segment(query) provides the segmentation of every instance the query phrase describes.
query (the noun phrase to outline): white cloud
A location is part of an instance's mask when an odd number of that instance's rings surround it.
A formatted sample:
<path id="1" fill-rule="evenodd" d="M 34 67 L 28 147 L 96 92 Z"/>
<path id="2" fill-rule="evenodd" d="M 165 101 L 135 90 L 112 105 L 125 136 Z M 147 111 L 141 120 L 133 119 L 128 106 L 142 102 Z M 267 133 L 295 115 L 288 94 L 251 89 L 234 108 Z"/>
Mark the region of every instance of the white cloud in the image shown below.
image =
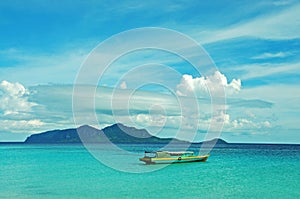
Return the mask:
<path id="1" fill-rule="evenodd" d="M 123 89 L 127 89 L 127 85 L 125 81 L 124 81 L 120 84 L 120 88 Z"/>
<path id="2" fill-rule="evenodd" d="M 232 127 L 236 129 L 236 130 L 245 129 L 255 130 L 265 128 L 271 128 L 272 126 L 270 121 L 255 122 L 249 119 L 244 118 L 240 118 L 232 121 L 229 127 L 232 131 L 233 130 Z"/>
<path id="3" fill-rule="evenodd" d="M 176 90 L 177 88 L 176 93 L 180 96 L 192 96 L 194 95 L 200 97 L 205 97 L 213 90 L 224 89 L 227 95 L 228 94 L 233 94 L 239 92 L 241 89 L 241 80 L 239 79 L 233 79 L 229 84 L 226 77 L 226 76 L 218 71 L 216 71 L 213 75 L 204 77 L 198 77 L 194 78 L 190 75 L 183 75 L 180 84 L 177 85 Z"/>
<path id="4" fill-rule="evenodd" d="M 297 5 L 291 6 L 279 13 L 269 14 L 262 15 L 247 22 L 236 24 L 230 27 L 222 29 L 209 31 L 204 31 L 196 34 L 199 39 L 204 43 L 210 43 L 228 39 L 236 38 L 245 36 L 249 36 L 267 39 L 292 39 L 299 38 L 300 34 L 300 16 L 299 14 L 300 4 L 295 4 Z"/>
<path id="5" fill-rule="evenodd" d="M 218 112 L 213 119 L 214 120 L 216 121 L 214 122 L 221 122 L 225 124 L 229 124 L 230 122 L 230 115 L 223 110 L 219 110 Z"/>
<path id="6" fill-rule="evenodd" d="M 177 85 L 176 90 L 177 95 L 182 96 L 190 97 L 209 98 L 209 93 L 216 92 L 223 90 L 228 95 L 232 95 L 238 93 L 241 89 L 241 79 L 234 79 L 229 83 L 227 80 L 226 76 L 218 71 L 216 71 L 213 75 L 204 77 L 198 77 L 194 78 L 189 75 L 183 75 L 181 82 Z M 199 119 L 197 114 L 195 118 L 190 118 L 193 114 L 195 107 L 190 108 L 192 109 L 186 109 L 187 113 L 185 115 L 187 121 L 197 122 L 197 126 L 194 128 L 201 128 L 201 130 L 208 130 L 208 126 L 211 131 L 219 132 L 225 124 L 226 125 L 230 124 L 230 115 L 225 111 L 229 108 L 225 104 L 216 102 L 209 102 L 218 104 L 213 104 L 213 110 L 209 110 L 206 114 L 210 114 L 210 116 L 206 118 Z M 199 101 L 197 105 L 199 107 Z"/>
<path id="7" fill-rule="evenodd" d="M 273 123 L 272 126 L 279 126 L 283 129 L 295 129 L 299 128 L 298 120 L 299 122 L 300 105 L 299 100 L 300 102 L 300 86 L 296 84 L 278 84 L 276 85 L 267 85 L 263 86 L 244 89 L 242 91 L 239 95 L 239 97 L 248 99 L 254 96 L 258 96 L 263 99 L 270 101 L 274 104 L 272 107 L 260 109 L 260 110 L 254 108 L 251 112 L 256 115 L 254 119 L 261 121 L 270 121 L 270 123 Z M 251 106 L 247 109 L 250 110 Z"/>
<path id="8" fill-rule="evenodd" d="M 271 127 L 271 123 L 268 121 L 264 121 L 262 124 L 263 128 L 264 127 L 270 128 Z"/>
<path id="9" fill-rule="evenodd" d="M 290 63 L 270 64 L 257 64 L 241 65 L 237 67 L 233 67 L 233 71 L 235 70 L 240 71 L 244 71 L 245 74 L 241 75 L 240 78 L 244 80 L 261 77 L 261 78 L 264 77 L 273 75 L 278 74 L 282 75 L 285 74 L 300 74 L 300 69 L 299 71 L 300 66 L 300 62 L 296 62 L 294 63 Z"/>
<path id="10" fill-rule="evenodd" d="M 278 6 L 284 6 L 294 3 L 292 2 L 296 2 L 293 0 L 278 0 L 273 2 L 272 1 L 273 5 Z"/>
<path id="11" fill-rule="evenodd" d="M 253 57 L 251 58 L 254 59 L 262 59 L 277 58 L 283 58 L 291 55 L 291 53 L 287 52 L 280 52 L 276 53 L 264 53 L 260 55 Z"/>
<path id="12" fill-rule="evenodd" d="M 167 119 L 165 115 L 153 114 L 137 114 L 134 119 L 135 121 L 136 122 L 142 126 L 148 127 L 146 126 L 159 127 L 163 127 L 165 125 L 166 119 Z"/>
<path id="13" fill-rule="evenodd" d="M 29 120 L 0 120 L 0 130 L 2 131 L 6 131 L 16 133 L 39 133 L 41 129 L 45 123 L 38 119 L 33 119 Z"/>
<path id="14" fill-rule="evenodd" d="M 31 93 L 21 84 L 17 82 L 13 83 L 3 80 L 0 84 L 0 131 L 12 132 L 13 133 L 33 133 L 37 132 L 43 128 L 41 128 L 45 123 L 39 119 L 35 119 L 36 116 L 32 109 L 39 104 L 29 101 L 29 97 Z"/>
<path id="15" fill-rule="evenodd" d="M 10 115 L 25 114 L 31 111 L 31 108 L 37 104 L 30 102 L 28 100 L 29 91 L 21 84 L 17 82 L 18 83 L 13 83 L 3 80 L 0 84 L 0 109 L 2 113 L 3 111 L 3 115 Z"/>
<path id="16" fill-rule="evenodd" d="M 30 85 L 50 83 L 73 83 L 75 77 L 82 62 L 88 53 L 88 50 L 75 48 L 73 48 L 77 50 L 71 50 L 64 53 L 56 54 L 41 54 L 33 53 L 29 51 L 24 51 L 17 49 L 9 49 L 0 51 L 4 56 L 10 60 L 15 60 L 18 64 L 11 63 L 5 67 L 1 68 L 0 79 L 7 79 L 8 81 L 15 82 L 19 81 L 26 85 Z"/>

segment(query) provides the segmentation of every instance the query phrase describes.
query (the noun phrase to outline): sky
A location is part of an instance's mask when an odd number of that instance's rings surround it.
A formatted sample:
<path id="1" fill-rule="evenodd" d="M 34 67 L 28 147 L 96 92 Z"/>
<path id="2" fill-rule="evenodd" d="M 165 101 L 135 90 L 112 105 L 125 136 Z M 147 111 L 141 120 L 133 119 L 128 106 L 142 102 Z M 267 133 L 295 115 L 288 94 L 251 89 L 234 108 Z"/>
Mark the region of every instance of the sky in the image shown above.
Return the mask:
<path id="1" fill-rule="evenodd" d="M 28 135 L 54 129 L 74 128 L 84 124 L 94 125 L 101 128 L 119 122 L 139 128 L 146 128 L 151 134 L 162 137 L 177 137 L 181 139 L 200 141 L 207 138 L 207 132 L 213 120 L 222 118 L 222 129 L 219 136 L 229 142 L 270 143 L 300 143 L 300 15 L 300 2 L 291 0 L 257 1 L 228 1 L 224 0 L 210 1 L 116 1 L 0 1 L 0 141 L 24 141 Z M 213 73 L 200 74 L 188 60 L 173 53 L 158 49 L 141 49 L 123 55 L 110 64 L 96 83 L 91 81 L 79 85 L 76 81 L 86 62 L 90 63 L 91 52 L 97 52 L 103 42 L 115 37 L 114 44 L 101 51 L 97 56 L 98 61 L 107 59 L 115 55 L 115 51 L 134 45 L 135 37 L 119 39 L 120 33 L 133 29 L 155 27 L 175 31 L 190 38 L 204 49 L 217 69 Z M 158 34 L 150 38 L 148 34 L 138 34 L 139 43 L 153 42 L 157 45 L 181 46 L 181 50 L 189 53 L 188 58 L 199 56 L 197 51 L 190 50 L 179 40 L 171 40 Z M 214 112 L 209 88 L 215 89 L 219 86 L 216 82 L 220 83 L 226 95 L 226 104 Z M 93 111 L 87 104 L 89 100 L 78 103 L 74 114 L 74 86 L 80 89 L 83 98 L 91 90 L 96 90 L 93 100 Z M 90 118 L 95 114 L 98 122 Z M 93 70 L 98 70 L 99 66 L 95 64 Z"/>

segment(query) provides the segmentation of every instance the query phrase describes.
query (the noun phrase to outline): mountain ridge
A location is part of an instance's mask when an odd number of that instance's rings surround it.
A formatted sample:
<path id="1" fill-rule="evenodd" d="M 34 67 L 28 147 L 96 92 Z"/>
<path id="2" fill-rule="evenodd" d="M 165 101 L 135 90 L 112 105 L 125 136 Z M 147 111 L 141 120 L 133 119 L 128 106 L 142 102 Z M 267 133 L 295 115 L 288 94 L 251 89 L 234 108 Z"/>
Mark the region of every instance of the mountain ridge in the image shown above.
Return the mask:
<path id="1" fill-rule="evenodd" d="M 122 144 L 123 143 L 160 144 L 158 143 L 165 144 L 170 142 L 177 143 L 184 143 L 199 144 L 204 142 L 192 142 L 181 140 L 174 138 L 160 138 L 152 135 L 145 129 L 138 129 L 134 127 L 129 127 L 119 123 L 109 126 L 104 128 L 100 130 L 91 126 L 87 125 L 83 125 L 77 128 L 60 129 L 52 130 L 30 135 L 24 142 L 26 144 L 74 144 L 78 143 L 79 144 L 83 142 L 88 143 L 105 143 L 109 142 Z M 214 139 L 209 141 L 205 141 L 205 143 L 212 143 L 216 142 L 217 145 L 223 144 L 225 145 L 229 143 L 219 138 Z"/>

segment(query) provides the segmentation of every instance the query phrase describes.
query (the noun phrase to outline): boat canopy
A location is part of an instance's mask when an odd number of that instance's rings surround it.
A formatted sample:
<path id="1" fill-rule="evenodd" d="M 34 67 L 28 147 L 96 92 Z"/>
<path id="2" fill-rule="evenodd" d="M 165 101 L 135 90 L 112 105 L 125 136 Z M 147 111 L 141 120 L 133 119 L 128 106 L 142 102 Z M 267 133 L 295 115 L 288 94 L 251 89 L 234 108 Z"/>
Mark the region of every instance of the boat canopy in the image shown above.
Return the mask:
<path id="1" fill-rule="evenodd" d="M 190 156 L 194 154 L 194 152 L 190 151 L 176 151 L 172 152 L 168 151 L 145 151 L 146 154 L 152 154 L 151 155 L 151 156 L 155 155 L 157 157 L 164 157 L 179 156 Z M 150 155 L 147 155 L 148 156 Z"/>
<path id="2" fill-rule="evenodd" d="M 183 151 L 171 152 L 167 151 L 169 152 L 166 152 L 173 156 L 174 155 L 175 156 L 187 154 L 191 155 L 195 153 L 191 151 Z"/>

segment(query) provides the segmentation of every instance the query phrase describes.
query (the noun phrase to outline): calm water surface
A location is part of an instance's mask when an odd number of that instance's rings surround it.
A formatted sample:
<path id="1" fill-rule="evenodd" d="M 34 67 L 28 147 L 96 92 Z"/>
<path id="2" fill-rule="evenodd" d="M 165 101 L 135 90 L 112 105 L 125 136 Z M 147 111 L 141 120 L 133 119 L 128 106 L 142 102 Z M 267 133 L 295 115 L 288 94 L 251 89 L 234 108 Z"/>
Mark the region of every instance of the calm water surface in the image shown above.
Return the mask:
<path id="1" fill-rule="evenodd" d="M 1 145 L 0 146 L 0 198 L 300 198 L 300 145 L 267 145 L 250 146 L 244 145 L 227 148 L 215 148 L 207 162 L 203 163 L 196 163 L 174 164 L 153 172 L 135 174 L 118 171 L 105 166 L 92 156 L 84 147 L 77 145 L 60 146 L 56 145 Z M 134 157 L 119 156 L 112 154 L 111 158 L 117 157 L 121 164 L 130 160 L 135 166 L 148 167 L 137 160 L 143 155 L 146 146 L 129 144 L 122 146 L 137 153 Z M 156 146 L 149 145 L 146 148 L 156 150 Z"/>

